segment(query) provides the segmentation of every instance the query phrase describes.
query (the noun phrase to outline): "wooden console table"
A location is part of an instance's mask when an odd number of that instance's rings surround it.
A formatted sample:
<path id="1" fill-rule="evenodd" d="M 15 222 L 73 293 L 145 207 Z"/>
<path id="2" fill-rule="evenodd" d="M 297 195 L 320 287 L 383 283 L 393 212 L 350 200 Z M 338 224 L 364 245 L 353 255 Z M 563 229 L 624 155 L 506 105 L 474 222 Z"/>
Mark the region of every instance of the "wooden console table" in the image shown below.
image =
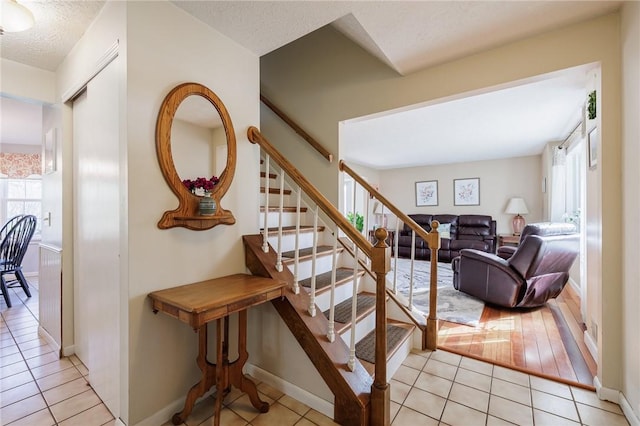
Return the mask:
<path id="1" fill-rule="evenodd" d="M 243 375 L 242 369 L 249 356 L 246 348 L 247 308 L 284 296 L 286 283 L 273 279 L 244 274 L 238 274 L 153 292 L 148 295 L 152 300 L 152 308 L 155 313 L 161 311 L 188 324 L 198 332 L 199 346 L 197 364 L 202 372 L 202 379 L 191 388 L 187 395 L 183 410 L 172 417 L 172 424 L 177 425 L 183 423 L 190 414 L 196 400 L 216 384 L 214 424 L 219 425 L 222 401 L 232 385 L 247 393 L 253 406 L 263 413 L 269 411 L 269 403 L 260 400 L 255 383 Z M 232 362 L 228 361 L 229 315 L 237 312 L 239 316 L 238 327 L 238 359 Z M 207 324 L 216 319 L 216 365 L 207 361 Z"/>

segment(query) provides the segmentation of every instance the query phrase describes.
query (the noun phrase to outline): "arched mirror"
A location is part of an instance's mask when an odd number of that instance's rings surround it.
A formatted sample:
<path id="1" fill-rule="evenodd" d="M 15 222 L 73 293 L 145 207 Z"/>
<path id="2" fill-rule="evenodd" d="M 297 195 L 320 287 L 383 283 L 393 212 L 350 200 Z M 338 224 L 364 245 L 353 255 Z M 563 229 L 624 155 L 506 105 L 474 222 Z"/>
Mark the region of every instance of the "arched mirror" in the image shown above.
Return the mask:
<path id="1" fill-rule="evenodd" d="M 179 201 L 178 209 L 165 212 L 158 224 L 159 228 L 163 229 L 180 226 L 196 230 L 209 229 L 219 224 L 235 224 L 235 219 L 232 213 L 221 206 L 221 200 L 229 188 L 235 172 L 236 152 L 235 132 L 229 115 L 222 101 L 209 88 L 197 83 L 184 83 L 174 88 L 165 98 L 160 109 L 156 129 L 156 149 L 161 170 L 167 182 Z"/>

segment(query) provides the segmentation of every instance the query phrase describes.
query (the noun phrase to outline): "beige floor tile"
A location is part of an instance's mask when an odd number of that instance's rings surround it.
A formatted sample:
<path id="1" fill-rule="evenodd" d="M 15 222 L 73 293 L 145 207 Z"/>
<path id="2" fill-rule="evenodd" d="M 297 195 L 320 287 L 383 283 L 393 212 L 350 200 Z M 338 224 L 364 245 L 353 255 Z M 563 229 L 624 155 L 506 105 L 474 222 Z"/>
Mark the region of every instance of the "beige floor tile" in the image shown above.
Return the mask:
<path id="1" fill-rule="evenodd" d="M 0 353 L 4 356 L 2 357 L 21 353 L 17 345 L 13 344 L 13 345 L 0 349 Z M 19 359 L 22 359 L 21 355 Z"/>
<path id="2" fill-rule="evenodd" d="M 0 405 L 3 407 L 9 405 L 27 398 L 37 394 L 40 392 L 34 380 L 29 382 L 24 384 L 7 390 L 3 390 L 0 396 Z"/>
<path id="3" fill-rule="evenodd" d="M 514 424 L 515 423 L 508 422 L 502 419 L 489 415 L 487 417 L 487 421 L 486 426 L 513 426 Z"/>
<path id="4" fill-rule="evenodd" d="M 582 423 L 575 422 L 568 419 L 564 417 L 560 417 L 550 413 L 543 411 L 534 408 L 534 421 L 536 426 L 578 426 Z"/>
<path id="5" fill-rule="evenodd" d="M 472 387 L 485 392 L 489 392 L 491 388 L 491 377 L 465 369 L 459 369 L 455 377 L 454 381 L 461 384 Z"/>
<path id="6" fill-rule="evenodd" d="M 449 399 L 469 407 L 480 411 L 487 412 L 489 401 L 489 393 L 478 390 L 458 383 L 454 383 L 450 392 Z"/>
<path id="7" fill-rule="evenodd" d="M 59 426 L 100 426 L 108 422 L 114 418 L 105 405 L 101 403 L 59 423 Z"/>
<path id="8" fill-rule="evenodd" d="M 39 339 L 21 343 L 17 344 L 22 351 L 42 346 L 48 345 L 47 341 L 43 338 L 39 338 Z"/>
<path id="9" fill-rule="evenodd" d="M 573 399 L 570 388 L 568 385 L 550 380 L 534 376 L 530 376 L 531 388 L 540 391 L 558 396 L 564 398 L 569 399 Z"/>
<path id="10" fill-rule="evenodd" d="M 44 355 L 34 357 L 26 360 L 26 361 L 30 368 L 34 368 L 59 360 L 57 353 L 51 352 Z"/>
<path id="11" fill-rule="evenodd" d="M 89 390 L 90 388 L 87 382 L 84 378 L 77 378 L 61 385 L 53 387 L 43 392 L 43 396 L 49 405 L 53 405 L 64 400 Z"/>
<path id="12" fill-rule="evenodd" d="M 21 352 L 23 356 L 26 360 L 43 355 L 54 352 L 50 345 L 44 345 L 43 346 L 39 346 L 31 349 L 25 350 L 21 350 Z"/>
<path id="13" fill-rule="evenodd" d="M 28 416 L 22 418 L 10 424 L 10 426 L 52 426 L 56 424 L 54 419 L 49 410 L 46 408 L 38 411 Z"/>
<path id="14" fill-rule="evenodd" d="M 529 375 L 521 372 L 509 369 L 499 366 L 494 366 L 493 373 L 493 377 L 498 378 L 502 380 L 508 381 L 522 386 L 530 386 Z"/>
<path id="15" fill-rule="evenodd" d="M 409 385 L 413 385 L 419 375 L 420 371 L 409 367 L 402 364 L 398 369 L 393 376 L 393 379 Z"/>
<path id="16" fill-rule="evenodd" d="M 404 406 L 436 419 L 440 418 L 445 407 L 446 399 L 417 388 L 412 388 L 404 402 Z"/>
<path id="17" fill-rule="evenodd" d="M 449 400 L 446 404 L 441 420 L 447 424 L 453 426 L 484 425 L 486 421 L 487 414 L 457 403 Z"/>
<path id="18" fill-rule="evenodd" d="M 21 361 L 5 366 L 0 367 L 0 379 L 8 377 L 28 370 L 28 365 L 24 361 Z"/>
<path id="19" fill-rule="evenodd" d="M 244 419 L 249 422 L 253 421 L 260 413 L 259 411 L 254 408 L 250 401 L 249 397 L 245 394 L 231 403 L 228 407 Z"/>
<path id="20" fill-rule="evenodd" d="M 477 360 L 476 359 L 463 357 L 461 361 L 459 366 L 468 370 L 475 371 L 475 372 L 491 376 L 493 372 L 493 368 L 494 368 L 493 364 Z"/>
<path id="21" fill-rule="evenodd" d="M 273 400 L 277 400 L 284 395 L 284 393 L 277 389 L 263 382 L 257 385 L 258 391 L 268 396 Z"/>
<path id="22" fill-rule="evenodd" d="M 422 372 L 418 377 L 414 385 L 416 387 L 420 389 L 424 390 L 442 397 L 447 398 L 451 389 L 453 382 L 449 380 L 436 376 L 426 373 Z"/>
<path id="23" fill-rule="evenodd" d="M 0 359 L 0 366 L 4 367 L 15 363 L 23 361 L 23 357 L 22 356 L 19 352 L 15 352 L 15 353 L 3 355 Z"/>
<path id="24" fill-rule="evenodd" d="M 248 422 L 228 408 L 222 408 L 220 415 L 220 426 L 244 426 L 249 424 Z M 209 426 L 214 425 L 214 417 L 209 417 L 197 426 Z M 167 425 L 171 426 L 171 424 Z"/>
<path id="25" fill-rule="evenodd" d="M 310 407 L 303 403 L 287 395 L 284 395 L 276 401 L 281 404 L 295 412 L 303 417 L 310 409 Z"/>
<path id="26" fill-rule="evenodd" d="M 34 328 L 32 327 L 22 329 L 18 330 L 12 330 L 12 334 L 16 343 L 23 343 L 28 341 L 40 339 L 37 331 L 37 327 Z"/>
<path id="27" fill-rule="evenodd" d="M 188 418 L 183 422 L 189 426 L 196 426 L 202 423 L 207 419 L 212 417 L 214 413 L 215 407 L 215 397 L 209 396 L 197 402 L 194 406 Z"/>
<path id="28" fill-rule="evenodd" d="M 531 406 L 531 392 L 529 388 L 499 379 L 494 378 L 491 383 L 491 394 L 499 396 L 519 403 L 525 405 Z"/>
<path id="29" fill-rule="evenodd" d="M 458 368 L 452 365 L 433 359 L 429 359 L 423 369 L 423 372 L 429 373 L 449 380 L 453 380 L 457 372 Z"/>
<path id="30" fill-rule="evenodd" d="M 304 417 L 319 426 L 327 426 L 338 425 L 338 423 L 335 423 L 332 419 L 321 413 L 313 409 L 311 409 Z"/>
<path id="31" fill-rule="evenodd" d="M 438 420 L 434 419 L 412 409 L 405 407 L 401 407 L 398 413 L 393 420 L 392 425 L 397 426 L 438 426 Z"/>
<path id="32" fill-rule="evenodd" d="M 1 408 L 0 411 L 0 418 L 5 425 L 22 418 L 30 415 L 45 408 L 46 408 L 46 403 L 40 394 L 37 394 Z"/>
<path id="33" fill-rule="evenodd" d="M 576 403 L 581 420 L 584 425 L 595 426 L 605 425 L 610 426 L 628 426 L 629 424 L 623 415 L 614 413 L 606 410 L 597 408 L 593 406 L 580 403 Z"/>
<path id="34" fill-rule="evenodd" d="M 431 359 L 447 363 L 448 364 L 456 366 L 459 366 L 462 356 L 449 352 L 442 350 L 437 350 L 432 353 L 430 359 Z"/>
<path id="35" fill-rule="evenodd" d="M 50 406 L 50 407 L 55 419 L 60 422 L 78 414 L 101 403 L 100 400 L 93 390 L 89 390 Z"/>
<path id="36" fill-rule="evenodd" d="M 315 426 L 315 423 L 314 423 L 307 419 L 303 417 L 294 425 L 297 426 Z"/>
<path id="37" fill-rule="evenodd" d="M 232 387 L 230 391 L 225 397 L 223 401 L 223 405 L 228 405 L 243 395 L 245 394 L 240 390 L 234 387 Z"/>
<path id="38" fill-rule="evenodd" d="M 490 398 L 488 414 L 492 415 L 501 419 L 523 426 L 529 426 L 533 424 L 532 408 L 491 394 Z"/>
<path id="39" fill-rule="evenodd" d="M 254 426 L 293 426 L 296 422 L 302 418 L 302 416 L 279 403 L 275 402 L 270 408 L 268 412 L 261 414 L 250 423 Z"/>
<path id="40" fill-rule="evenodd" d="M 4 391 L 17 387 L 33 381 L 33 377 L 29 371 L 25 371 L 18 373 L 2 379 L 0 379 L 0 388 Z"/>
<path id="41" fill-rule="evenodd" d="M 418 370 L 422 370 L 427 361 L 427 358 L 418 354 L 410 353 L 407 357 L 403 362 L 402 364 L 407 366 Z"/>
<path id="42" fill-rule="evenodd" d="M 575 421 L 580 421 L 574 401 L 570 400 L 546 393 L 535 390 L 532 391 L 533 407 L 536 409 L 540 410 Z"/>
<path id="43" fill-rule="evenodd" d="M 31 369 L 33 376 L 37 379 L 59 372 L 68 368 L 75 368 L 71 362 L 67 359 L 63 358 L 53 362 L 37 367 Z"/>
<path id="44" fill-rule="evenodd" d="M 411 389 L 411 386 L 401 382 L 395 380 L 391 380 L 390 383 L 391 392 L 390 393 L 390 400 L 398 403 L 402 404 L 406 398 L 406 397 Z"/>
<path id="45" fill-rule="evenodd" d="M 390 404 L 390 420 L 392 423 L 394 419 L 398 412 L 402 406 L 403 405 L 391 401 Z"/>
<path id="46" fill-rule="evenodd" d="M 49 375 L 36 380 L 38 384 L 43 392 L 50 389 L 55 387 L 77 379 L 82 377 L 76 368 L 70 368 Z"/>
<path id="47" fill-rule="evenodd" d="M 622 414 L 622 411 L 619 405 L 608 401 L 600 400 L 595 392 L 586 390 L 580 388 L 572 387 L 571 390 L 575 401 L 588 405 L 612 412 L 618 414 Z"/>

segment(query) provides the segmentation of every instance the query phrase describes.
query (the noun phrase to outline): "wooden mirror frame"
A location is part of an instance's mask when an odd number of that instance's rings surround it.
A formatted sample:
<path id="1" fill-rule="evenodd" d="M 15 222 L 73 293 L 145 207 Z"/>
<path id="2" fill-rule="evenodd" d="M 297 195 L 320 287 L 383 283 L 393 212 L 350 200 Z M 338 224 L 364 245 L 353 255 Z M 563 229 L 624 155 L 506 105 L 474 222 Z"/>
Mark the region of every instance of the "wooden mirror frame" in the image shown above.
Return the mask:
<path id="1" fill-rule="evenodd" d="M 183 227 L 194 230 L 206 230 L 220 224 L 231 225 L 235 223 L 235 218 L 231 212 L 222 208 L 220 201 L 227 191 L 234 177 L 236 162 L 236 142 L 234 129 L 228 112 L 222 101 L 208 88 L 200 84 L 191 82 L 181 84 L 175 87 L 164 99 L 159 112 L 156 127 L 156 147 L 159 164 L 164 177 L 169 186 L 180 202 L 177 209 L 165 212 L 158 224 L 159 229 L 166 229 L 174 227 Z M 186 188 L 176 170 L 171 151 L 171 130 L 176 111 L 183 101 L 191 95 L 201 96 L 210 102 L 217 111 L 222 121 L 225 131 L 227 143 L 227 155 L 226 166 L 212 192 L 210 197 L 215 200 L 217 208 L 214 215 L 200 215 L 198 211 L 200 197 L 192 193 Z"/>

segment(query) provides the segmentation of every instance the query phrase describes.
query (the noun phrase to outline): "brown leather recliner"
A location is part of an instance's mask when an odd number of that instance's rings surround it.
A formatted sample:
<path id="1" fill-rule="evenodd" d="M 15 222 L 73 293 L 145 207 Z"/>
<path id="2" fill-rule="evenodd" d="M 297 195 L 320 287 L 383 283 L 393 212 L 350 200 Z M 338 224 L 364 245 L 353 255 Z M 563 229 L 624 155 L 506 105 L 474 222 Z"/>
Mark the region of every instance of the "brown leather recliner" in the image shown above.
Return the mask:
<path id="1" fill-rule="evenodd" d="M 579 234 L 575 233 L 543 236 L 530 234 L 524 239 L 509 259 L 504 259 L 496 255 L 472 249 L 464 249 L 452 263 L 454 274 L 453 284 L 455 288 L 490 303 L 506 307 L 534 307 L 544 305 L 546 301 L 559 295 L 569 278 L 569 270 L 579 252 Z"/>
<path id="2" fill-rule="evenodd" d="M 562 222 L 542 222 L 538 223 L 532 223 L 525 226 L 520 236 L 519 245 L 523 242 L 528 235 L 539 235 L 543 236 L 571 234 L 577 232 L 576 226 L 572 223 Z M 499 246 L 496 254 L 504 259 L 509 259 L 514 254 L 517 249 L 515 246 Z"/>

